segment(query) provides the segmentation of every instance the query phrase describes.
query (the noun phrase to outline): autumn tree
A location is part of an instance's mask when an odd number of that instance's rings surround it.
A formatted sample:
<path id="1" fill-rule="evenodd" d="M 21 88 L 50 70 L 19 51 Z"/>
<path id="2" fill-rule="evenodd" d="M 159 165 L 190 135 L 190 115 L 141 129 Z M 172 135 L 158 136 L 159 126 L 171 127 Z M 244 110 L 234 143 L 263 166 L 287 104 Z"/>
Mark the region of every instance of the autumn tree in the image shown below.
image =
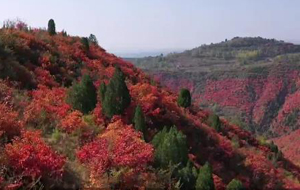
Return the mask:
<path id="1" fill-rule="evenodd" d="M 73 108 L 79 110 L 83 113 L 86 114 L 93 110 L 96 107 L 97 99 L 96 87 L 95 87 L 91 78 L 89 75 L 84 75 L 80 83 L 74 84 L 68 92 L 67 102 L 72 105 Z"/>
<path id="2" fill-rule="evenodd" d="M 217 131 L 219 132 L 221 129 L 221 122 L 219 116 L 213 113 L 213 114 L 210 115 L 208 119 L 208 124 L 212 127 Z"/>
<path id="3" fill-rule="evenodd" d="M 48 33 L 51 35 L 55 35 L 56 33 L 56 28 L 55 23 L 53 19 L 50 19 L 48 22 Z"/>
<path id="4" fill-rule="evenodd" d="M 89 42 L 94 43 L 92 44 L 98 45 L 98 41 L 95 35 L 94 34 L 90 34 L 89 39 L 88 37 L 89 41 Z"/>
<path id="5" fill-rule="evenodd" d="M 119 67 L 116 67 L 115 70 L 114 74 L 110 82 L 107 86 L 104 97 L 103 104 L 102 102 L 103 113 L 109 118 L 110 118 L 115 115 L 122 114 L 125 109 L 129 106 L 131 102 L 131 98 L 127 87 L 125 82 L 125 78 L 124 74 Z"/>
<path id="6" fill-rule="evenodd" d="M 141 107 L 142 106 L 138 105 L 135 110 L 135 113 L 133 122 L 136 130 L 142 132 L 143 134 L 143 136 L 145 136 L 145 132 L 146 128 L 145 118 Z"/>
<path id="7" fill-rule="evenodd" d="M 244 186 L 243 186 L 242 182 L 236 179 L 234 179 L 227 185 L 226 190 L 245 190 Z"/>
<path id="8" fill-rule="evenodd" d="M 198 177 L 196 183 L 196 189 L 199 190 L 214 190 L 215 188 L 213 179 L 212 170 L 212 169 L 209 163 L 207 161 L 205 164 L 199 171 Z"/>
<path id="9" fill-rule="evenodd" d="M 158 166 L 165 167 L 165 168 L 169 166 L 169 164 L 182 164 L 183 166 L 187 163 L 188 157 L 188 149 L 186 141 L 186 136 L 176 129 L 176 127 L 172 127 L 169 131 L 165 126 L 164 129 L 155 135 L 155 136 L 152 141 L 152 143 L 156 149 L 155 150 L 155 161 Z"/>
<path id="10" fill-rule="evenodd" d="M 187 108 L 188 107 L 191 105 L 191 95 L 189 90 L 187 89 L 181 89 L 179 96 L 177 100 L 178 105 L 181 107 Z"/>

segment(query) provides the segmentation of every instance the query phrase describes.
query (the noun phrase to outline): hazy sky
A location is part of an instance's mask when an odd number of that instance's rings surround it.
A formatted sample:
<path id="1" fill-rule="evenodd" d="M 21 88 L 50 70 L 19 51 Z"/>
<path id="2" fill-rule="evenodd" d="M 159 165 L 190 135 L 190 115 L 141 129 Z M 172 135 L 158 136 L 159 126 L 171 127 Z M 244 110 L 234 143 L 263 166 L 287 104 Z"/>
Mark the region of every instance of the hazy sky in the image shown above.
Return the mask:
<path id="1" fill-rule="evenodd" d="M 69 34 L 83 36 L 87 36 L 91 33 L 96 35 L 101 46 L 113 53 L 132 53 L 144 51 L 152 51 L 184 49 L 189 49 L 205 43 L 217 42 L 222 41 L 226 38 L 230 39 L 236 36 L 259 36 L 287 40 L 300 40 L 300 0 L 43 0 L 1 0 L 0 9 L 0 20 L 19 18 L 26 22 L 31 26 L 36 27 L 46 27 L 49 19 L 52 18 L 56 21 L 57 30 L 65 29 Z"/>

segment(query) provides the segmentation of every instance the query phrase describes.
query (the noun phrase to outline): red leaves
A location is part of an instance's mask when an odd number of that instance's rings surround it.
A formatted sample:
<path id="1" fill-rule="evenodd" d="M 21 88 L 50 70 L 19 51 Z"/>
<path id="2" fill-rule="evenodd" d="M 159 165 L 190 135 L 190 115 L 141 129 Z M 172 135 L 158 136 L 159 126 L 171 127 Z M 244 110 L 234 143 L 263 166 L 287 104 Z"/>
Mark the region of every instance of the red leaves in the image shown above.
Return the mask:
<path id="1" fill-rule="evenodd" d="M 77 156 L 79 160 L 89 166 L 89 167 L 93 172 L 95 176 L 95 174 L 102 175 L 105 171 L 111 167 L 129 167 L 135 169 L 139 169 L 144 168 L 147 164 L 151 162 L 153 158 L 153 149 L 152 145 L 145 143 L 141 138 L 141 134 L 135 131 L 131 126 L 125 125 L 119 120 L 109 125 L 105 132 L 101 135 L 95 141 L 84 146 L 78 151 Z"/>
<path id="2" fill-rule="evenodd" d="M 56 118 L 62 118 L 66 116 L 68 111 L 70 110 L 70 106 L 65 102 L 66 90 L 65 88 L 54 88 L 50 89 L 45 86 L 40 85 L 38 89 L 33 91 L 32 94 L 33 99 L 27 108 L 26 108 L 24 116 L 26 122 L 35 121 L 40 115 L 42 111 L 45 111 L 51 119 Z"/>
<path id="3" fill-rule="evenodd" d="M 2 104 L 0 104 L 0 138 L 3 134 L 4 135 L 9 139 L 14 138 L 12 137 L 20 135 L 21 131 L 23 128 L 23 124 L 22 122 L 18 120 L 18 113 L 13 111 L 12 110 L 12 109 Z"/>
<path id="4" fill-rule="evenodd" d="M 64 118 L 62 119 L 61 124 L 61 128 L 65 131 L 69 133 L 71 133 L 77 129 L 81 128 L 85 126 L 85 124 L 82 119 L 83 114 L 81 112 L 77 111 L 73 111 Z"/>
<path id="5" fill-rule="evenodd" d="M 103 174 L 110 166 L 109 154 L 107 141 L 104 139 L 98 139 L 82 147 L 77 153 L 77 157 L 81 163 L 84 163 L 88 165 L 92 170 L 95 174 Z"/>
<path id="6" fill-rule="evenodd" d="M 45 144 L 41 138 L 40 134 L 37 132 L 30 132 L 28 131 L 23 133 L 21 138 L 14 139 L 12 144 L 7 144 L 5 148 L 5 153 L 7 156 L 9 164 L 14 170 L 16 173 L 31 177 L 35 179 L 40 176 L 44 177 L 48 176 L 49 177 L 59 177 L 62 175 L 64 163 L 65 163 L 65 159 L 53 152 L 51 148 Z"/>

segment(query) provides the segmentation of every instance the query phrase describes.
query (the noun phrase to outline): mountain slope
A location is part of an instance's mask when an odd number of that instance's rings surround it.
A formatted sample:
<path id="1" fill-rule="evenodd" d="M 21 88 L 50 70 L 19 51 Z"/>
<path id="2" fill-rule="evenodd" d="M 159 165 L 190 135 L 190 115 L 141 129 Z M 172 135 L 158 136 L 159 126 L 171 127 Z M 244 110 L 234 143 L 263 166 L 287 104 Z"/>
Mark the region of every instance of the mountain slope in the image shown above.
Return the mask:
<path id="1" fill-rule="evenodd" d="M 298 111 L 299 105 L 297 100 L 299 87 L 299 80 L 300 46 L 280 41 L 259 38 L 237 38 L 216 44 L 204 45 L 197 48 L 180 53 L 172 54 L 162 57 L 148 57 L 140 59 L 127 59 L 151 75 L 176 92 L 181 88 L 185 87 L 191 90 L 196 103 L 205 108 L 209 108 L 221 115 L 240 125 L 244 125 L 246 129 L 259 134 L 274 136 L 279 136 L 299 128 L 299 124 Z"/>
<path id="2" fill-rule="evenodd" d="M 292 189 L 299 188 L 300 169 L 290 163 L 282 157 L 277 157 L 277 152 L 273 150 L 270 143 L 257 141 L 250 133 L 230 124 L 225 120 L 221 120 L 222 128 L 219 132 L 209 126 L 208 118 L 211 113 L 195 106 L 185 109 L 178 107 L 176 101 L 177 95 L 154 83 L 148 76 L 128 62 L 122 60 L 107 52 L 96 44 L 90 42 L 89 49 L 81 38 L 68 36 L 64 33 L 51 36 L 45 30 L 21 28 L 5 28 L 0 30 L 0 64 L 1 74 L 0 109 L 1 113 L 0 120 L 1 153 L 0 160 L 0 187 L 15 188 L 21 187 L 27 188 L 33 185 L 49 189 L 108 188 L 132 189 L 157 187 L 164 188 L 172 188 L 176 183 L 175 178 L 169 182 L 171 175 L 159 168 L 155 168 L 153 162 L 153 147 L 149 142 L 157 132 L 165 126 L 174 126 L 186 136 L 189 152 L 189 159 L 198 169 L 207 161 L 212 165 L 216 189 L 223 189 L 232 179 L 236 178 L 242 181 L 245 187 L 252 189 L 273 189 L 277 188 Z M 121 115 L 117 115 L 110 119 L 103 114 L 102 106 L 100 99 L 94 109 L 88 115 L 74 109 L 68 103 L 67 98 L 73 83 L 81 81 L 84 75 L 88 74 L 92 79 L 98 91 L 102 83 L 109 83 L 114 74 L 116 66 L 120 68 L 124 74 L 131 97 L 131 103 Z M 147 131 L 145 138 L 146 142 L 141 139 L 141 134 L 133 129 L 132 120 L 135 106 L 140 104 L 146 118 Z"/>

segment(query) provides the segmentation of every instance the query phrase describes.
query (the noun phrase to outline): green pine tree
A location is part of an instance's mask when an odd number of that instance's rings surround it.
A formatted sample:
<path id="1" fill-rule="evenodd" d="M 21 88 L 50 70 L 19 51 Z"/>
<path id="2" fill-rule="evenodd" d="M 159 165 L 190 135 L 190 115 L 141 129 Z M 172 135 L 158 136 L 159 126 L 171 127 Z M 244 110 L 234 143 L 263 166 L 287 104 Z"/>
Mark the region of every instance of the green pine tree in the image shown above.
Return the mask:
<path id="1" fill-rule="evenodd" d="M 189 90 L 187 89 L 181 89 L 179 96 L 177 100 L 177 104 L 181 107 L 187 108 L 188 107 L 191 105 L 191 95 Z"/>
<path id="2" fill-rule="evenodd" d="M 89 75 L 84 75 L 80 83 L 74 84 L 68 92 L 67 101 L 70 105 L 71 104 L 73 108 L 79 110 L 83 113 L 86 114 L 93 110 L 95 107 L 97 102 L 97 98 L 96 87 L 95 87 L 91 78 Z"/>
<path id="3" fill-rule="evenodd" d="M 213 114 L 210 115 L 208 119 L 208 124 L 212 127 L 217 131 L 219 131 L 217 132 L 221 131 L 221 122 L 219 116 L 213 113 Z"/>
<path id="4" fill-rule="evenodd" d="M 55 35 L 56 33 L 56 28 L 55 23 L 53 19 L 50 19 L 48 22 L 48 33 L 51 35 Z"/>
<path id="5" fill-rule="evenodd" d="M 142 109 L 140 105 L 138 105 L 135 110 L 135 113 L 133 122 L 136 130 L 142 132 L 142 133 L 145 138 L 145 134 L 146 126 L 145 119 Z"/>
<path id="6" fill-rule="evenodd" d="M 207 161 L 206 163 L 199 171 L 198 177 L 196 183 L 196 189 L 199 190 L 214 190 L 215 188 L 213 179 L 212 170 L 212 169 L 209 163 Z"/>
<path id="7" fill-rule="evenodd" d="M 169 164 L 174 164 L 172 165 L 180 164 L 183 166 L 187 163 L 188 157 L 188 149 L 186 140 L 186 136 L 176 129 L 176 127 L 172 127 L 169 131 L 165 128 L 157 134 L 155 136 L 152 141 L 153 146 L 154 144 L 155 150 L 155 161 L 156 165 L 165 168 L 169 166 Z"/>
<path id="8" fill-rule="evenodd" d="M 89 42 L 88 38 L 84 37 L 82 37 L 81 40 L 81 42 L 85 51 L 89 51 Z"/>
<path id="9" fill-rule="evenodd" d="M 234 179 L 227 185 L 226 190 L 245 190 L 245 189 L 241 181 Z"/>
<path id="10" fill-rule="evenodd" d="M 94 43 L 92 44 L 98 45 L 98 41 L 95 35 L 94 34 L 90 34 L 89 38 L 89 42 Z"/>
<path id="11" fill-rule="evenodd" d="M 119 67 L 115 67 L 115 72 L 106 89 L 102 106 L 104 114 L 109 118 L 111 118 L 115 115 L 122 114 L 125 109 L 129 106 L 131 102 L 131 98 L 127 87 L 125 81 L 125 77 L 123 73 Z"/>
<path id="12" fill-rule="evenodd" d="M 103 103 L 106 91 L 106 84 L 103 82 L 102 82 L 99 89 L 100 99 L 102 103 Z"/>
<path id="13" fill-rule="evenodd" d="M 178 170 L 175 175 L 176 175 L 176 178 L 180 180 L 181 186 L 180 190 L 190 190 L 195 189 L 195 186 L 198 174 L 197 170 L 192 164 L 190 161 L 188 161 L 186 166 L 179 169 Z"/>

